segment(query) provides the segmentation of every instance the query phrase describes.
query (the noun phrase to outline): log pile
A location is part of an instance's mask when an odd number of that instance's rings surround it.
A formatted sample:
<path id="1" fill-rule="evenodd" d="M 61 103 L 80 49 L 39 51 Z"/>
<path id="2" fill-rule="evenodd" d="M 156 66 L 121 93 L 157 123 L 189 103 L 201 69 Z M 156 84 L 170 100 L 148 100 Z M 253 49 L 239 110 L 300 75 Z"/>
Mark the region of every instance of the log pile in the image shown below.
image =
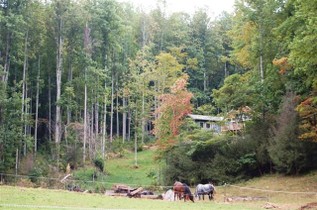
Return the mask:
<path id="1" fill-rule="evenodd" d="M 111 191 L 106 191 L 106 193 L 104 194 L 111 196 L 127 196 L 131 198 L 137 198 L 156 199 L 162 199 L 162 196 L 160 195 L 156 195 L 152 192 L 147 190 L 144 190 L 143 187 L 141 187 L 133 188 L 127 185 L 123 184 L 116 184 L 112 186 Z"/>

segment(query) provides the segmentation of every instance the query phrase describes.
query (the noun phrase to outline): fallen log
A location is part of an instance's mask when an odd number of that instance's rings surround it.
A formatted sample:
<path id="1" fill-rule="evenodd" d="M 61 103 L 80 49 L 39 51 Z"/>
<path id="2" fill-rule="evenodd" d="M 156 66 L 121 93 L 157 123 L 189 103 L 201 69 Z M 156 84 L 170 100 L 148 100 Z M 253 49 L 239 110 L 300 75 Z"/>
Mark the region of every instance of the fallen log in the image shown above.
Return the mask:
<path id="1" fill-rule="evenodd" d="M 163 199 L 162 195 L 142 195 L 141 193 L 141 198 L 148 199 Z"/>

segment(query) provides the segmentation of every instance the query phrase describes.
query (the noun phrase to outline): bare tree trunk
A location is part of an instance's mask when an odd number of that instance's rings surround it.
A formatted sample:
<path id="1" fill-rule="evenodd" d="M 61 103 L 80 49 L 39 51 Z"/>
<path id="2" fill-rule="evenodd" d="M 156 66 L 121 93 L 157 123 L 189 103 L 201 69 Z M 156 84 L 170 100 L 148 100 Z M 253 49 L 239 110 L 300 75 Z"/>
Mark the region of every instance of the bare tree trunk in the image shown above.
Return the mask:
<path id="1" fill-rule="evenodd" d="M 68 81 L 72 81 L 73 78 L 72 65 L 70 60 L 72 59 L 70 57 L 69 62 L 68 77 Z M 67 107 L 67 124 L 68 126 L 71 122 L 71 117 L 72 113 L 68 105 Z"/>
<path id="2" fill-rule="evenodd" d="M 118 93 L 118 76 L 116 76 L 116 136 L 120 137 L 118 136 L 120 135 L 119 131 L 119 103 L 118 96 L 119 98 Z"/>
<path id="3" fill-rule="evenodd" d="M 138 127 L 137 123 L 138 125 L 137 120 L 137 110 L 136 108 L 135 117 L 135 125 L 134 140 L 134 157 L 135 162 L 134 164 L 136 168 L 138 165 L 137 149 L 137 125 Z"/>
<path id="4" fill-rule="evenodd" d="M 39 88 L 40 72 L 40 68 L 41 60 L 40 62 L 40 57 L 39 55 L 38 62 L 38 68 L 37 77 L 36 94 L 36 103 L 35 118 L 35 122 L 34 139 L 34 152 L 36 155 L 37 151 L 37 146 L 38 138 L 37 140 L 38 124 L 38 116 L 39 100 Z"/>
<path id="5" fill-rule="evenodd" d="M 98 101 L 96 101 L 95 108 L 95 137 L 94 135 L 95 143 L 94 151 L 95 155 L 97 152 L 97 148 L 98 150 L 97 146 L 99 146 L 99 129 L 100 131 L 99 126 L 99 105 Z M 97 143 L 98 141 L 98 145 Z"/>
<path id="6" fill-rule="evenodd" d="M 113 102 L 114 98 L 114 73 L 112 70 L 112 78 L 111 82 L 112 80 L 111 93 L 111 106 L 110 121 L 110 141 L 112 144 L 113 138 L 113 112 L 114 106 Z"/>
<path id="7" fill-rule="evenodd" d="M 84 99 L 84 129 L 83 156 L 83 162 L 85 165 L 86 157 L 86 152 L 87 136 L 87 132 L 89 132 L 90 131 L 88 123 L 89 123 L 88 121 L 89 117 L 87 111 L 88 113 L 87 99 L 88 101 L 87 84 L 87 75 L 88 67 L 86 63 L 84 75 L 85 84 L 84 89 L 85 94 Z M 90 58 L 91 54 L 91 45 L 90 32 L 90 28 L 88 27 L 88 23 L 86 20 L 86 23 L 84 33 L 84 46 L 86 59 Z"/>
<path id="8" fill-rule="evenodd" d="M 56 108 L 55 119 L 56 117 L 55 124 L 55 135 L 56 153 L 57 165 L 59 165 L 59 159 L 61 135 L 61 108 L 58 102 L 60 101 L 61 95 L 61 85 L 62 67 L 63 59 L 62 54 L 63 38 L 62 34 L 63 24 L 62 17 L 60 16 L 59 15 L 58 26 L 57 45 L 56 66 Z"/>
<path id="9" fill-rule="evenodd" d="M 142 101 L 142 141 L 141 141 L 143 145 L 144 143 L 145 127 L 145 85 L 143 85 Z"/>
<path id="10" fill-rule="evenodd" d="M 11 45 L 12 35 L 9 31 L 6 36 L 6 48 L 5 53 L 4 70 L 4 74 L 5 75 L 1 76 L 3 83 L 4 81 L 5 87 L 6 85 L 8 80 L 10 64 L 10 54 L 9 56 Z"/>
<path id="11" fill-rule="evenodd" d="M 28 108 L 25 104 L 24 117 L 24 138 L 23 153 L 25 157 L 27 153 L 27 142 L 26 137 L 28 133 L 28 127 L 25 121 L 26 120 L 25 116 L 27 116 L 29 112 Z M 28 87 L 26 82 L 25 85 L 25 99 L 28 98 Z"/>
<path id="12" fill-rule="evenodd" d="M 204 91 L 208 90 L 207 89 L 207 80 L 206 71 L 204 68 Z"/>
<path id="13" fill-rule="evenodd" d="M 51 99 L 52 101 L 51 97 L 52 99 L 51 92 L 51 76 L 49 73 L 48 84 L 48 107 L 49 111 L 48 116 L 48 123 L 49 141 L 50 143 L 52 140 L 52 113 L 52 106 Z"/>
<path id="14" fill-rule="evenodd" d="M 94 100 L 96 100 L 95 109 L 95 139 L 97 140 L 99 133 L 99 108 L 98 95 L 96 95 L 96 99 Z"/>
<path id="15" fill-rule="evenodd" d="M 123 96 L 123 117 L 122 121 L 123 119 L 122 126 L 122 135 L 123 143 L 124 143 L 126 139 L 127 127 L 126 120 L 127 122 L 127 114 L 126 109 L 127 105 L 126 102 L 126 98 L 127 97 Z"/>
<path id="16" fill-rule="evenodd" d="M 26 112 L 26 110 L 27 112 L 25 103 L 26 95 L 26 73 L 27 69 L 28 51 L 28 29 L 25 35 L 25 40 L 24 45 L 25 43 L 24 50 L 24 54 L 23 71 L 22 89 L 22 106 L 21 119 L 23 123 L 24 130 L 23 141 L 23 154 L 26 155 L 26 124 L 25 120 Z"/>
<path id="17" fill-rule="evenodd" d="M 103 122 L 102 143 L 102 157 L 105 158 L 105 143 L 107 134 L 106 131 L 107 133 L 106 128 L 106 124 L 107 116 L 106 118 L 107 112 L 107 95 L 105 92 L 104 101 L 104 109 Z M 106 89 L 106 81 L 105 83 L 105 91 Z"/>
<path id="18" fill-rule="evenodd" d="M 131 118 L 132 118 L 131 114 L 131 110 L 129 107 L 128 114 L 128 137 L 127 138 L 129 142 L 131 139 Z M 130 100 L 130 99 L 129 97 L 128 100 L 128 104 Z"/>
<path id="19" fill-rule="evenodd" d="M 86 149 L 87 133 L 87 89 L 86 78 L 86 74 L 87 68 L 85 68 L 85 79 L 84 96 L 84 132 L 83 149 L 83 163 L 85 163 L 86 157 Z"/>
<path id="20" fill-rule="evenodd" d="M 94 157 L 94 149 L 95 141 L 94 124 L 94 105 L 92 102 L 91 106 L 90 125 L 90 130 L 89 147 L 90 151 L 89 152 L 89 158 L 92 159 L 90 158 Z"/>

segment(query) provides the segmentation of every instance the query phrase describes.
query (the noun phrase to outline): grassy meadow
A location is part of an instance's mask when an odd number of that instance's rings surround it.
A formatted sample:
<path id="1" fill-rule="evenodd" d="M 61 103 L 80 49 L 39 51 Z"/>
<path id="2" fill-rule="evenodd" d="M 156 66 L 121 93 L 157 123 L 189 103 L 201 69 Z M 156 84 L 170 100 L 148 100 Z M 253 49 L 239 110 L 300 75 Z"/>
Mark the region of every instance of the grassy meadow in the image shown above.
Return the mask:
<path id="1" fill-rule="evenodd" d="M 292 177 L 288 177 L 277 175 L 269 175 L 234 185 L 217 186 L 217 192 L 213 201 L 205 200 L 196 200 L 195 203 L 181 201 L 173 202 L 160 200 L 107 196 L 103 193 L 83 193 L 64 190 L 37 188 L 29 188 L 21 187 L 17 182 L 15 186 L 10 186 L 0 185 L 0 209 L 94 209 L 113 209 L 167 210 L 198 210 L 211 209 L 234 210 L 238 209 L 249 210 L 263 209 L 272 206 L 276 208 L 288 210 L 298 209 L 302 206 L 317 201 L 317 172 L 312 172 L 304 176 Z M 105 166 L 107 176 L 98 177 L 96 182 L 101 183 L 108 191 L 113 184 L 119 183 L 126 184 L 130 186 L 141 186 L 145 188 L 156 183 L 159 168 L 153 159 L 153 150 L 146 150 L 138 153 L 138 163 L 136 167 L 133 153 L 127 152 L 124 157 L 107 160 Z M 155 193 L 158 194 L 164 192 L 163 187 Z M 251 200 L 239 200 L 239 198 L 256 198 Z M 194 187 L 191 191 L 194 192 Z"/>
<path id="2" fill-rule="evenodd" d="M 180 201 L 174 202 L 159 200 L 142 199 L 136 198 L 106 196 L 101 194 L 94 194 L 73 192 L 61 190 L 53 190 L 37 188 L 25 188 L 9 186 L 0 186 L 0 209 L 6 210 L 17 209 L 93 209 L 110 209 L 159 210 L 187 210 L 222 209 L 226 210 L 243 209 L 260 209 L 260 203 L 258 203 L 259 207 L 255 205 L 232 203 L 234 204 L 209 201 L 186 202 Z"/>

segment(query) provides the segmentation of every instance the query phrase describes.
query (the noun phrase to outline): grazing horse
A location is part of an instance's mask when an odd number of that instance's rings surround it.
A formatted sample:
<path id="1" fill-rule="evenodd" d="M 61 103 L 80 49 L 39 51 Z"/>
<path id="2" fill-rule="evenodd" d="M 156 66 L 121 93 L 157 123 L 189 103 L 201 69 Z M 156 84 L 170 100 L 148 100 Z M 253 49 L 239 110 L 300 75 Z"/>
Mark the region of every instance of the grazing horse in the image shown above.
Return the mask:
<path id="1" fill-rule="evenodd" d="M 195 195 L 198 196 L 198 197 L 200 201 L 200 199 L 201 194 L 204 201 L 204 195 L 208 195 L 210 201 L 211 200 L 213 199 L 214 192 L 215 194 L 215 189 L 214 185 L 209 183 L 210 184 L 198 184 L 196 188 Z"/>
<path id="2" fill-rule="evenodd" d="M 176 198 L 177 197 L 180 201 L 183 195 L 184 199 L 184 201 L 188 200 L 192 200 L 190 201 L 194 202 L 194 198 L 191 192 L 189 187 L 187 185 L 180 182 L 176 181 L 173 186 L 174 196 L 174 201 Z"/>

